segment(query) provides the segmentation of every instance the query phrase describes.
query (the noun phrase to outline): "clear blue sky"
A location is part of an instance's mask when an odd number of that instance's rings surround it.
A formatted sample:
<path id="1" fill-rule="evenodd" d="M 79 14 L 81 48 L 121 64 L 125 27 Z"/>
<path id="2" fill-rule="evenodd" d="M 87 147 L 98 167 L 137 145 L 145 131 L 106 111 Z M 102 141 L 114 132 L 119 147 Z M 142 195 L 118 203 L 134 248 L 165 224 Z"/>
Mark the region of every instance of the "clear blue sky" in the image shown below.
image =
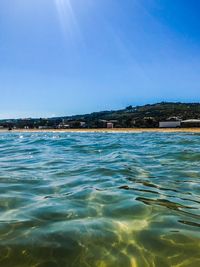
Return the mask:
<path id="1" fill-rule="evenodd" d="M 94 111 L 115 109 L 122 108 L 130 104 L 134 105 L 162 101 L 200 101 L 200 0 L 195 0 L 0 0 L 0 91 L 1 95 L 0 112 L 0 118 L 33 117 L 43 117 L 86 113 Z"/>

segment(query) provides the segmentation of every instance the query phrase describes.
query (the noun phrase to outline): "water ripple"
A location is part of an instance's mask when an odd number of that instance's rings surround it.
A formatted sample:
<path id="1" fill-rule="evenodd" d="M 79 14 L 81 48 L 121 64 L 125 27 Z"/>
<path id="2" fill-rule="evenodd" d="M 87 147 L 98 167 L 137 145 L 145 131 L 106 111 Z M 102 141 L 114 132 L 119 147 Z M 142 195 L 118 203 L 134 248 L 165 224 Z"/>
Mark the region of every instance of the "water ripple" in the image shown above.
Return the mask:
<path id="1" fill-rule="evenodd" d="M 200 266 L 199 252 L 200 244 L 200 174 L 199 170 L 200 150 L 200 135 L 183 133 L 69 133 L 0 133 L 0 267 L 56 267 L 80 267 L 111 267 L 123 266 L 127 267 L 194 266 Z"/>

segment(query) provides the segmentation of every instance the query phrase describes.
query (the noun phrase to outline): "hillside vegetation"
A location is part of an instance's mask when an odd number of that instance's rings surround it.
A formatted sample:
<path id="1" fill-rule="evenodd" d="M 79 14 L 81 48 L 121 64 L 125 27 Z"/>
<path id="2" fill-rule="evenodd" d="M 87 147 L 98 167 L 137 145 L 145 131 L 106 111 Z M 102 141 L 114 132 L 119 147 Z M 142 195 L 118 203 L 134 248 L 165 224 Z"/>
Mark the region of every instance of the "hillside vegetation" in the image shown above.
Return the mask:
<path id="1" fill-rule="evenodd" d="M 7 120 L 0 120 L 0 127 L 11 127 L 22 128 L 26 127 L 30 128 L 47 127 L 54 128 L 63 127 L 68 125 L 70 129 L 71 128 L 78 128 L 82 127 L 93 128 L 102 128 L 106 127 L 106 122 L 113 122 L 114 127 L 121 127 L 125 128 L 132 127 L 158 127 L 159 121 L 181 119 L 179 120 L 194 119 L 200 119 L 200 103 L 183 103 L 161 102 L 161 103 L 142 105 L 144 106 L 129 106 L 122 110 L 108 111 L 96 112 L 89 114 L 51 118 L 46 119 L 42 118 L 38 119 L 31 118 L 27 119 Z"/>

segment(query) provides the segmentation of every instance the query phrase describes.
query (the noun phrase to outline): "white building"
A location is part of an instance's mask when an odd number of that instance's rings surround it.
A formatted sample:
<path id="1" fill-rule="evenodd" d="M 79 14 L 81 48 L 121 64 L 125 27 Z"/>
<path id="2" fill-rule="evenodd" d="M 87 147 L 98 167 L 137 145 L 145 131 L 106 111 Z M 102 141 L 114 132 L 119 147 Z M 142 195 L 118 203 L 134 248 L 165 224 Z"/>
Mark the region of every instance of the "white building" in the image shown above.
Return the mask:
<path id="1" fill-rule="evenodd" d="M 159 122 L 159 128 L 176 128 L 181 126 L 181 121 L 163 121 Z"/>
<path id="2" fill-rule="evenodd" d="M 185 120 L 181 121 L 181 126 L 184 127 L 200 127 L 200 119 L 187 119 L 189 120 Z"/>
<path id="3" fill-rule="evenodd" d="M 62 123 L 58 125 L 58 128 L 61 129 L 66 129 L 71 127 L 69 126 L 71 125 Z"/>
<path id="4" fill-rule="evenodd" d="M 39 126 L 38 129 L 42 129 L 40 130 L 45 129 L 51 129 L 51 127 L 47 126 Z"/>

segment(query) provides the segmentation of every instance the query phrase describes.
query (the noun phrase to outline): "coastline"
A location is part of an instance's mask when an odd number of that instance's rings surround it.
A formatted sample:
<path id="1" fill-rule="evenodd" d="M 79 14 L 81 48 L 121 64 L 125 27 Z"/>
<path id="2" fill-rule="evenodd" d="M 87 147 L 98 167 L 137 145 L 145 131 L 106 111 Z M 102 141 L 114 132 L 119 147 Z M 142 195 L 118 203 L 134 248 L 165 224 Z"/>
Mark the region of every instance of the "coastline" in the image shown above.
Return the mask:
<path id="1" fill-rule="evenodd" d="M 23 133 L 52 132 L 56 132 L 60 133 L 65 132 L 70 132 L 92 133 L 131 133 L 150 132 L 170 133 L 184 132 L 189 133 L 200 133 L 200 128 L 117 128 L 109 129 L 105 128 L 97 129 L 99 128 L 95 129 L 15 129 L 11 131 L 9 131 L 6 129 L 2 129 L 1 128 L 0 133 L 11 132 L 18 133 Z"/>

